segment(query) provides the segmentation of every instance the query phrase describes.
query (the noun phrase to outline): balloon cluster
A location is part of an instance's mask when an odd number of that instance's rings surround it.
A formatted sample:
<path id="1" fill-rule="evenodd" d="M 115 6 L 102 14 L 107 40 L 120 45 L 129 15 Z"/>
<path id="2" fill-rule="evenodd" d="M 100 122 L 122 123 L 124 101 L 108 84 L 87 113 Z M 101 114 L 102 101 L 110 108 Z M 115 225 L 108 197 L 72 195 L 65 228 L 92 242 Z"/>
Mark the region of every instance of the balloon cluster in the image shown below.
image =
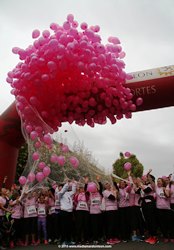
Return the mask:
<path id="1" fill-rule="evenodd" d="M 35 182 L 41 182 L 44 180 L 51 174 L 53 166 L 60 167 L 64 167 L 67 163 L 75 169 L 79 166 L 79 160 L 74 156 L 70 156 L 69 158 L 67 153 L 70 153 L 68 145 L 60 144 L 60 152 L 58 153 L 47 153 L 46 160 L 44 159 L 43 158 L 41 154 L 41 150 L 36 151 L 32 153 L 31 154 L 31 158 L 33 163 L 32 166 L 28 172 L 28 168 L 27 170 L 27 174 L 25 175 L 20 176 L 19 181 L 21 185 L 29 184 L 33 184 Z M 34 150 L 31 145 L 29 146 L 31 146 L 29 151 Z"/>
<path id="2" fill-rule="evenodd" d="M 124 116 L 127 118 L 131 118 L 131 112 L 136 110 L 136 106 L 141 102 L 135 104 L 131 101 L 133 96 L 130 89 L 124 86 L 126 80 L 132 77 L 124 72 L 125 64 L 122 59 L 125 55 L 117 37 L 108 37 L 108 44 L 104 45 L 101 42 L 101 38 L 98 33 L 100 29 L 99 25 L 88 27 L 88 23 L 81 23 L 79 32 L 78 27 L 78 22 L 74 20 L 73 14 L 69 14 L 62 26 L 55 23 L 50 24 L 50 30 L 44 30 L 41 35 L 39 30 L 34 30 L 31 35 L 35 41 L 25 49 L 21 49 L 17 47 L 12 48 L 13 53 L 18 54 L 21 61 L 12 71 L 8 72 L 7 82 L 11 84 L 12 89 L 11 93 L 15 95 L 17 108 L 23 117 L 25 127 L 30 126 L 29 133 L 37 133 L 38 135 L 47 133 L 49 131 L 36 131 L 37 124 L 29 109 L 30 105 L 36 110 L 45 123 L 49 125 L 52 129 L 51 133 L 58 130 L 62 122 L 75 123 L 82 126 L 86 124 L 92 127 L 96 124 L 105 124 L 108 117 L 113 124 Z"/>
<path id="3" fill-rule="evenodd" d="M 26 135 L 33 143 L 34 151 L 31 157 L 33 162 L 37 162 L 42 165 L 40 161 L 41 157 L 39 151 L 43 143 L 51 150 L 53 142 L 50 134 L 54 133 L 61 126 L 63 122 L 75 123 L 81 126 L 88 125 L 92 127 L 96 124 L 105 124 L 108 117 L 113 125 L 118 120 L 124 117 L 131 118 L 131 112 L 136 110 L 136 105 L 141 105 L 142 99 L 137 99 L 135 105 L 132 100 L 133 95 L 130 90 L 125 84 L 126 79 L 130 79 L 133 77 L 124 72 L 125 64 L 123 60 L 125 54 L 120 44 L 120 40 L 116 37 L 108 37 L 108 44 L 103 45 L 99 33 L 100 27 L 97 25 L 89 27 L 87 23 L 80 23 L 80 29 L 78 29 L 79 24 L 70 13 L 63 24 L 52 23 L 49 30 L 44 30 L 42 33 L 37 29 L 32 32 L 33 44 L 24 49 L 14 47 L 12 50 L 14 54 L 18 54 L 21 61 L 17 65 L 13 70 L 9 72 L 6 81 L 11 84 L 12 89 L 11 93 L 16 97 L 16 106 L 21 118 Z M 52 171 L 46 164 L 35 176 L 32 172 L 30 176 L 20 179 L 22 183 L 36 180 L 41 181 Z M 56 162 L 62 167 L 65 163 L 64 156 L 51 155 L 50 162 Z M 74 168 L 77 168 L 79 161 L 72 156 L 69 160 Z"/>

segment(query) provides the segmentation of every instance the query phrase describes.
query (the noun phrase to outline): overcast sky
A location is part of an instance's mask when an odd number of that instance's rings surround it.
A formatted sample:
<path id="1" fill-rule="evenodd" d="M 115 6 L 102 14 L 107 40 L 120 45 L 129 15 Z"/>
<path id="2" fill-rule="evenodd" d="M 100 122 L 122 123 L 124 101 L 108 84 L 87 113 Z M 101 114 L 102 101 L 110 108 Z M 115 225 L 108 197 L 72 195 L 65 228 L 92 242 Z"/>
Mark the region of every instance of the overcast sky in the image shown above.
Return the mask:
<path id="1" fill-rule="evenodd" d="M 0 0 L 0 80 L 1 84 L 0 93 L 0 114 L 13 102 L 14 98 L 10 93 L 10 87 L 5 81 L 7 72 L 14 68 L 19 61 L 18 57 L 11 52 L 12 47 L 18 46 L 25 49 L 32 42 L 31 35 L 32 31 L 36 28 L 43 30 L 49 28 L 50 23 L 55 22 L 62 25 L 69 13 L 74 14 L 76 20 L 80 23 L 85 21 L 90 25 L 94 25 L 98 24 L 101 28 L 100 34 L 105 45 L 109 36 L 116 36 L 120 38 L 123 47 L 126 54 L 125 60 L 126 66 L 126 72 L 131 72 L 165 66 L 174 64 L 174 1 L 172 0 L 80 0 L 28 0 Z M 174 107 L 141 112 L 133 114 L 133 118 L 128 120 L 124 119 L 113 125 L 108 124 L 103 126 L 101 125 L 94 128 L 87 127 L 70 126 L 66 124 L 61 128 L 58 137 L 63 136 L 71 145 L 78 140 L 83 141 L 86 148 L 91 151 L 94 157 L 107 171 L 111 171 L 113 162 L 118 158 L 120 152 L 130 151 L 135 154 L 144 166 L 146 171 L 151 167 L 155 176 L 167 175 L 174 171 Z M 67 134 L 63 131 L 67 129 Z"/>

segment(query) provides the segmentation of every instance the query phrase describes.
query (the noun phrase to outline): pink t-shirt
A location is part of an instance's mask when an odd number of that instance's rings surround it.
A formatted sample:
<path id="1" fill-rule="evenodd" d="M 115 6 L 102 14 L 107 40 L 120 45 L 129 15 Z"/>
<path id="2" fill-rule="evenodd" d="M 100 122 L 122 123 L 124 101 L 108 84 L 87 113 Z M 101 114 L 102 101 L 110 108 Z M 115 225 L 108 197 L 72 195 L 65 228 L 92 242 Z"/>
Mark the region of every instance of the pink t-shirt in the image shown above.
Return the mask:
<path id="1" fill-rule="evenodd" d="M 0 204 L 4 207 L 6 203 L 6 199 L 1 196 L 0 197 Z M 4 212 L 1 208 L 0 211 L 0 216 L 4 216 L 5 214 L 5 210 Z"/>
<path id="2" fill-rule="evenodd" d="M 88 203 L 86 199 L 86 196 L 84 192 L 80 193 L 79 193 L 76 199 L 77 202 L 76 209 L 77 210 L 89 211 Z"/>
<path id="3" fill-rule="evenodd" d="M 170 199 L 170 203 L 173 204 L 174 204 L 174 184 L 172 184 L 170 190 L 171 194 Z"/>
<path id="4" fill-rule="evenodd" d="M 156 187 L 156 207 L 159 209 L 170 209 L 170 198 L 167 198 L 164 193 L 163 188 L 164 187 Z"/>
<path id="5" fill-rule="evenodd" d="M 42 217 L 46 217 L 47 213 L 46 208 L 46 204 L 44 203 L 38 203 L 37 206 L 37 214 L 39 218 Z"/>
<path id="6" fill-rule="evenodd" d="M 135 191 L 133 187 L 132 187 L 130 192 L 129 195 L 129 206 L 135 206 Z"/>
<path id="7" fill-rule="evenodd" d="M 100 209 L 102 198 L 99 192 L 94 192 L 96 193 L 90 193 L 89 201 L 90 207 L 90 214 L 99 214 L 101 213 L 101 209 Z"/>
<path id="8" fill-rule="evenodd" d="M 19 219 L 23 217 L 23 211 L 22 206 L 19 202 L 17 205 L 16 200 L 15 200 L 10 203 L 10 204 L 14 205 L 12 207 L 12 212 L 13 212 L 11 216 L 11 217 L 15 219 Z"/>
<path id="9" fill-rule="evenodd" d="M 24 218 L 37 217 L 37 213 L 36 208 L 37 204 L 36 203 L 36 198 L 34 197 L 30 198 L 31 199 L 27 198 L 26 198 L 23 204 L 24 204 Z"/>
<path id="10" fill-rule="evenodd" d="M 119 203 L 118 204 L 120 208 L 127 207 L 129 207 L 129 193 L 127 193 L 126 188 L 120 188 L 119 191 Z"/>
<path id="11" fill-rule="evenodd" d="M 103 196 L 105 201 L 105 209 L 106 211 L 110 211 L 117 210 L 118 208 L 117 199 L 113 200 L 108 199 L 108 198 L 110 195 L 114 195 L 114 194 L 113 192 L 108 190 L 104 190 L 103 192 Z"/>

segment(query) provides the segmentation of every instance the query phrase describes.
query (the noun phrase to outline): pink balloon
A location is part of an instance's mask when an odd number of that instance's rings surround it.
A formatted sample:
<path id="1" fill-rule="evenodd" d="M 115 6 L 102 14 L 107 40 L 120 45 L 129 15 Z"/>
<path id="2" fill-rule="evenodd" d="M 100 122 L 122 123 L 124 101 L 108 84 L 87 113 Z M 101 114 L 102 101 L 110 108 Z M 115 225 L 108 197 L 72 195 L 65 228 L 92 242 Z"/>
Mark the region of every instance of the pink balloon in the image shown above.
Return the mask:
<path id="1" fill-rule="evenodd" d="M 29 133 L 33 132 L 32 131 L 32 126 L 31 125 L 27 125 L 26 127 L 26 131 Z M 30 134 L 30 136 L 31 136 L 31 135 Z"/>
<path id="2" fill-rule="evenodd" d="M 143 104 L 143 98 L 140 97 L 136 99 L 136 105 L 139 106 Z"/>
<path id="3" fill-rule="evenodd" d="M 46 144 L 51 145 L 53 141 L 52 140 L 51 136 L 47 134 L 45 136 L 44 134 L 43 140 Z"/>
<path id="4" fill-rule="evenodd" d="M 97 192 L 97 187 L 95 183 L 94 182 L 90 182 L 89 184 L 88 182 L 87 191 L 93 193 Z"/>
<path id="5" fill-rule="evenodd" d="M 82 30 L 86 30 L 88 28 L 88 24 L 84 22 L 83 23 L 82 22 L 80 26 Z"/>
<path id="6" fill-rule="evenodd" d="M 130 157 L 131 155 L 131 153 L 129 152 L 125 152 L 124 156 L 125 154 L 125 157 Z"/>
<path id="7" fill-rule="evenodd" d="M 43 168 L 43 173 L 45 177 L 49 176 L 50 172 L 51 174 L 51 169 L 47 166 Z"/>
<path id="8" fill-rule="evenodd" d="M 45 162 L 39 162 L 38 167 L 38 168 L 42 170 L 42 168 L 43 170 L 45 166 L 46 168 L 46 166 Z"/>
<path id="9" fill-rule="evenodd" d="M 69 14 L 67 15 L 67 19 L 69 22 L 73 22 L 74 20 L 74 15 L 73 14 Z"/>
<path id="10" fill-rule="evenodd" d="M 52 154 L 50 158 L 50 160 L 52 163 L 56 163 L 57 161 L 57 155 L 56 154 Z"/>
<path id="11" fill-rule="evenodd" d="M 79 162 L 77 158 L 73 156 L 72 155 L 69 159 L 69 160 L 71 164 L 74 168 L 77 168 L 79 164 Z"/>
<path id="12" fill-rule="evenodd" d="M 135 104 L 131 104 L 130 107 L 131 112 L 132 111 L 136 111 L 136 105 Z"/>
<path id="13" fill-rule="evenodd" d="M 66 145 L 62 145 L 61 147 L 61 151 L 65 153 L 69 152 L 69 147 Z"/>
<path id="14" fill-rule="evenodd" d="M 43 132 L 43 128 L 41 126 L 37 126 L 35 129 L 35 130 L 38 134 Z"/>
<path id="15" fill-rule="evenodd" d="M 44 38 L 48 38 L 50 35 L 50 34 L 49 30 L 44 30 L 42 33 L 42 34 Z"/>
<path id="16" fill-rule="evenodd" d="M 132 166 L 132 165 L 130 162 L 126 162 L 124 165 L 124 170 L 128 171 L 131 170 Z"/>
<path id="17" fill-rule="evenodd" d="M 65 164 L 65 157 L 63 156 L 58 156 L 57 158 L 57 162 L 60 166 L 64 166 Z"/>
<path id="18" fill-rule="evenodd" d="M 20 176 L 19 181 L 19 182 L 21 185 L 25 185 L 25 184 L 27 180 L 25 176 Z"/>
<path id="19" fill-rule="evenodd" d="M 120 59 L 124 58 L 126 54 L 126 53 L 122 51 L 119 55 Z"/>
<path id="20" fill-rule="evenodd" d="M 37 29 L 36 29 L 34 30 L 33 30 L 32 34 L 32 38 L 34 38 L 34 39 L 38 37 L 39 37 L 40 33 L 41 32 Z"/>
<path id="21" fill-rule="evenodd" d="M 34 152 L 32 156 L 32 158 L 35 162 L 36 161 L 40 158 L 40 156 L 38 152 Z"/>
<path id="22" fill-rule="evenodd" d="M 27 178 L 30 183 L 32 183 L 35 179 L 35 174 L 32 172 L 29 173 Z"/>
<path id="23" fill-rule="evenodd" d="M 116 44 L 120 44 L 120 40 L 116 37 L 109 37 L 108 40 L 110 43 Z"/>
<path id="24" fill-rule="evenodd" d="M 41 143 L 42 142 L 38 141 L 34 144 L 35 146 L 35 148 L 40 148 L 41 147 Z"/>
<path id="25" fill-rule="evenodd" d="M 39 182 L 43 181 L 43 180 L 45 177 L 43 173 L 42 172 L 38 172 L 36 175 L 36 180 Z"/>
<path id="26" fill-rule="evenodd" d="M 32 131 L 30 134 L 30 136 L 31 140 L 35 140 L 38 136 L 38 133 L 36 131 Z"/>

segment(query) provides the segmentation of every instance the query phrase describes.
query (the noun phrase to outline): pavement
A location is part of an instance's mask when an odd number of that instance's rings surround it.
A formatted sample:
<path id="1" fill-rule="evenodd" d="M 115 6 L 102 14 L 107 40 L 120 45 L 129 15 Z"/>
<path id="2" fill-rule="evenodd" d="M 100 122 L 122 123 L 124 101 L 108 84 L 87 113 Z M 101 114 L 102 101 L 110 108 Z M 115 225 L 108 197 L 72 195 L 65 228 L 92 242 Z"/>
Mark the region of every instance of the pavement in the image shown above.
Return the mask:
<path id="1" fill-rule="evenodd" d="M 103 249 L 122 250 L 174 250 L 174 243 L 163 243 L 161 242 L 154 245 L 151 245 L 147 243 L 143 242 L 128 242 L 126 243 L 120 243 L 113 246 L 107 245 L 73 245 L 62 247 L 64 246 L 52 245 L 53 244 L 46 245 L 40 244 L 42 245 L 35 246 L 19 247 L 15 247 L 14 250 L 36 250 L 34 249 L 41 250 L 54 250 L 62 248 L 65 249 L 73 249 L 71 250 L 80 249 Z"/>

